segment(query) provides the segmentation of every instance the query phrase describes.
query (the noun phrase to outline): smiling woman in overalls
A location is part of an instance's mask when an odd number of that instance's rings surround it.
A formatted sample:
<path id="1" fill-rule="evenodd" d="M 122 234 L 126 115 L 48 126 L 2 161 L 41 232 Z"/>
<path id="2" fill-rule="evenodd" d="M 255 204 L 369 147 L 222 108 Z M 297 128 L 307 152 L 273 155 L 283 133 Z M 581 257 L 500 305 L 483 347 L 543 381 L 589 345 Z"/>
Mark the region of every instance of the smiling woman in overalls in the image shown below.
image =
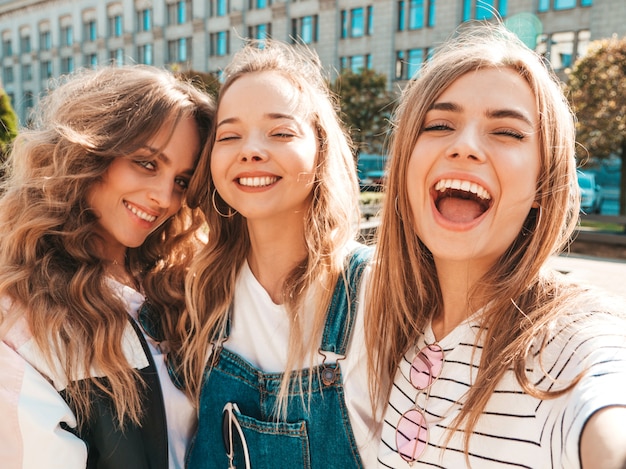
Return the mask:
<path id="1" fill-rule="evenodd" d="M 368 388 L 360 302 L 362 274 L 369 256 L 368 249 L 354 241 L 359 220 L 357 179 L 350 144 L 338 118 L 317 57 L 290 46 L 266 41 L 261 48 L 251 44 L 238 53 L 224 73 L 209 168 L 200 168 L 190 187 L 190 202 L 204 207 L 209 227 L 208 244 L 196 258 L 188 276 L 188 314 L 180 320 L 185 329 L 183 378 L 189 393 L 199 401 L 199 427 L 187 457 L 188 468 L 251 467 L 255 468 L 362 468 L 375 462 L 376 433 Z"/>

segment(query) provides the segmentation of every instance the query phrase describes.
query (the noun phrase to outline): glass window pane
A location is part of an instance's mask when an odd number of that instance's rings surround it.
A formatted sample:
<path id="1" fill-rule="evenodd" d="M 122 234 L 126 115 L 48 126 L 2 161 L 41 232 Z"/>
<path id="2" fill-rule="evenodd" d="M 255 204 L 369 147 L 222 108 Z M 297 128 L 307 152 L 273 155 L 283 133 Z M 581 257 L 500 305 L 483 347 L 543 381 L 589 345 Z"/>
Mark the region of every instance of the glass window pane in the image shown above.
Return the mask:
<path id="1" fill-rule="evenodd" d="M 364 24 L 364 12 L 363 8 L 358 8 L 351 11 L 351 37 L 362 37 L 365 31 Z"/>
<path id="2" fill-rule="evenodd" d="M 424 27 L 424 0 L 410 0 L 409 9 L 409 29 L 416 29 Z"/>

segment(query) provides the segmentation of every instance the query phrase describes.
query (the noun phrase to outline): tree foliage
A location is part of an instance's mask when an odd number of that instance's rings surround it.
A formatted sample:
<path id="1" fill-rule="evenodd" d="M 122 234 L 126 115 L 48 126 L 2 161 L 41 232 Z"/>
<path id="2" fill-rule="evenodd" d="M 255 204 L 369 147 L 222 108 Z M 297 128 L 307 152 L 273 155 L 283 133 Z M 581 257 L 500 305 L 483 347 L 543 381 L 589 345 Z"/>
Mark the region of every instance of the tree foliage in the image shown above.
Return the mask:
<path id="1" fill-rule="evenodd" d="M 591 43 L 586 54 L 578 60 L 568 74 L 568 88 L 570 100 L 578 119 L 577 126 L 577 140 L 589 153 L 590 157 L 605 158 L 613 154 L 620 155 L 622 164 L 620 200 L 620 212 L 624 215 L 626 208 L 626 96 L 624 92 L 626 88 L 626 38 L 614 38 L 599 40 Z"/>
<path id="2" fill-rule="evenodd" d="M 16 136 L 18 131 L 18 118 L 11 105 L 9 97 L 4 90 L 5 89 L 0 88 L 0 164 L 4 163 L 8 150 L 10 144 Z M 3 170 L 0 170 L 0 178 L 3 174 Z"/>
<path id="3" fill-rule="evenodd" d="M 387 137 L 389 117 L 392 111 L 394 101 L 392 95 L 387 90 L 387 80 L 385 75 L 366 69 L 357 74 L 349 69 L 344 69 L 331 86 L 334 93 L 339 96 L 342 116 L 355 144 L 357 157 L 360 152 L 373 153 L 382 153 L 384 144 Z"/>
<path id="4" fill-rule="evenodd" d="M 190 81 L 199 89 L 209 94 L 215 98 L 217 98 L 221 85 L 219 78 L 215 74 L 211 73 L 210 73 L 191 70 L 183 72 L 176 72 L 178 76 Z"/>

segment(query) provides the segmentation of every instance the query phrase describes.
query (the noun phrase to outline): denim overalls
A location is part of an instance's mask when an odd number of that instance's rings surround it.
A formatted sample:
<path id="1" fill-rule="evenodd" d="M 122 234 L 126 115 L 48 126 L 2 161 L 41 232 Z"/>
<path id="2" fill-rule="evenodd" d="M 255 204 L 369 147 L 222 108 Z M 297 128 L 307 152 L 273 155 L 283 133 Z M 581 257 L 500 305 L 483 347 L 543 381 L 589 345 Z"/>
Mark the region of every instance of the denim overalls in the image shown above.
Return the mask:
<path id="1" fill-rule="evenodd" d="M 234 466 L 238 469 L 249 467 L 253 469 L 307 468 L 318 469 L 341 468 L 362 468 L 361 460 L 352 430 L 344 397 L 341 370 L 337 363 L 320 365 L 314 369 L 303 369 L 302 379 L 304 394 L 302 398 L 297 390 L 290 394 L 286 420 L 276 420 L 273 414 L 283 373 L 264 373 L 237 355 L 224 348 L 215 348 L 219 356 L 203 385 L 200 400 L 198 429 L 187 455 L 187 468 L 217 469 L 229 467 L 228 446 L 233 446 Z M 372 248 L 361 247 L 351 254 L 346 270 L 346 277 L 349 281 L 348 293 L 342 276 L 338 279 L 328 311 L 320 348 L 320 352 L 330 352 L 344 356 L 352 332 L 357 306 L 357 292 L 360 278 Z M 237 404 L 230 419 L 223 420 L 223 411 L 227 403 Z M 308 392 L 308 379 L 313 372 L 311 393 Z M 230 444 L 227 434 L 230 430 Z"/>

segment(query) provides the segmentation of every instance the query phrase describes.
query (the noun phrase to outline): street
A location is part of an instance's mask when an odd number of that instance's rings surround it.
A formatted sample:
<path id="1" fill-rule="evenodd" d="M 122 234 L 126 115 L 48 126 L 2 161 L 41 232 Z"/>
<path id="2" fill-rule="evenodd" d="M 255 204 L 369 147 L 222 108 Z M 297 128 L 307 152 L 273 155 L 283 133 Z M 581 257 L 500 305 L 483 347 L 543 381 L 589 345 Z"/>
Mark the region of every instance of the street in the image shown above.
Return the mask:
<path id="1" fill-rule="evenodd" d="M 548 265 L 565 274 L 570 278 L 583 284 L 593 285 L 618 295 L 626 299 L 626 260 L 613 259 L 609 259 L 572 254 L 561 254 L 563 255 L 551 257 Z"/>

